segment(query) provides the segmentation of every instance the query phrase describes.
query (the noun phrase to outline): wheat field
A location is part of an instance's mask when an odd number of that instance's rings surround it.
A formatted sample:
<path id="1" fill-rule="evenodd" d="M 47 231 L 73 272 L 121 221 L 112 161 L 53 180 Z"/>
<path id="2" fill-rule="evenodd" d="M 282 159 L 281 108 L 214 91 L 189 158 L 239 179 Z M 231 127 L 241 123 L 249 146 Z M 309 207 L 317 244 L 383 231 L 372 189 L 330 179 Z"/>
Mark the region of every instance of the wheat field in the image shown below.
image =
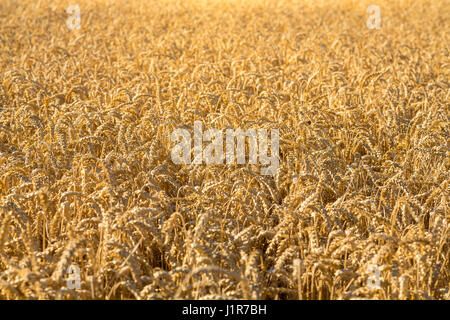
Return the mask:
<path id="1" fill-rule="evenodd" d="M 0 299 L 444 299 L 450 299 L 449 123 L 450 91 L 450 1 L 373 0 L 369 1 L 220 0 L 96 1 L 2 0 L 0 4 Z M 173 164 L 171 132 L 183 126 L 191 131 L 194 121 L 201 121 L 204 128 L 280 129 L 279 166 L 275 175 L 260 175 L 259 164 Z M 81 21 L 79 30 L 68 28 L 68 6 L 79 5 Z M 380 7 L 380 29 L 367 28 L 368 6 Z M 80 269 L 80 286 L 74 289 L 67 283 L 72 265 Z M 377 270 L 378 286 L 370 286 Z"/>

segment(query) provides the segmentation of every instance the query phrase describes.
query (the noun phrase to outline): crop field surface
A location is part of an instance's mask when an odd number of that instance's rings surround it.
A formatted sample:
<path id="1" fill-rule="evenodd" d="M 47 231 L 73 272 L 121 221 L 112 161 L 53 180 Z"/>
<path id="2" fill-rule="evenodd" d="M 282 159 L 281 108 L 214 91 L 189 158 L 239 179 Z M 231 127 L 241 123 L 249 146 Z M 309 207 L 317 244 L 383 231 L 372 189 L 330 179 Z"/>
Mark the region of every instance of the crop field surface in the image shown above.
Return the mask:
<path id="1" fill-rule="evenodd" d="M 220 0 L 96 1 L 0 0 L 0 299 L 332 299 L 450 299 L 450 212 L 449 208 L 450 148 L 450 1 L 372 0 L 368 1 Z M 207 139 L 200 140 L 204 161 L 174 162 L 174 132 L 190 132 L 189 140 L 194 146 L 196 123 L 206 130 L 253 130 L 279 133 L 278 162 L 273 174 L 264 174 L 261 152 L 257 161 L 250 161 L 251 138 L 243 143 L 244 161 L 207 162 Z M 268 154 L 275 154 L 274 144 L 268 143 Z"/>

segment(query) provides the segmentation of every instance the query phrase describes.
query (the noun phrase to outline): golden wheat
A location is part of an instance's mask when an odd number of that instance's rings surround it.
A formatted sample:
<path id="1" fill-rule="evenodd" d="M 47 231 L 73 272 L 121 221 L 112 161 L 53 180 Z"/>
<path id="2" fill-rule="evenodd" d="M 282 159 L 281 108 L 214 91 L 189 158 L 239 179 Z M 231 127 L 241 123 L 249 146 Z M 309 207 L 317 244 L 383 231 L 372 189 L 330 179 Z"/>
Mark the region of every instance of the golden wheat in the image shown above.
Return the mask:
<path id="1" fill-rule="evenodd" d="M 379 30 L 366 28 L 366 10 L 371 1 L 219 0 L 191 1 L 160 0 L 150 1 L 77 0 L 81 13 L 81 28 L 73 31 L 66 26 L 68 2 L 3 0 L 0 4 L 0 238 L 0 299 L 446 299 L 450 298 L 449 122 L 450 106 L 449 1 L 378 0 L 383 24 Z M 261 175 L 257 164 L 205 165 L 175 165 L 171 160 L 171 132 L 178 128 L 192 129 L 195 121 L 201 121 L 204 129 L 253 128 L 280 129 L 280 165 L 274 177 Z M 68 269 L 73 265 L 81 270 L 81 288 L 68 287 Z M 380 271 L 380 287 L 368 286 L 371 265 Z"/>

